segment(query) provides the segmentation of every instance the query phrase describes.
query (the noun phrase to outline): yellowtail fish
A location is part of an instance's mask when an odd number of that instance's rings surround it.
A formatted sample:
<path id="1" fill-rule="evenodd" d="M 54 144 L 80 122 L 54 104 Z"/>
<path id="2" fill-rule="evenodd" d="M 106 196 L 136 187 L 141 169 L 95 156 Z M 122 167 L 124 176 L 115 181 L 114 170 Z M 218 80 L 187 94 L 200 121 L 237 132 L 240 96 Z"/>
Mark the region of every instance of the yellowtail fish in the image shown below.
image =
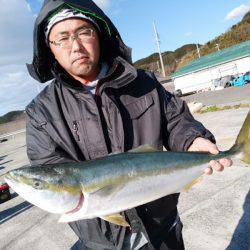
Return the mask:
<path id="1" fill-rule="evenodd" d="M 9 172 L 5 175 L 5 179 L 12 189 L 29 202 L 51 213 L 61 214 L 59 222 L 69 222 L 84 219 L 88 219 L 99 217 L 111 222 L 124 226 L 129 226 L 125 220 L 119 213 L 129 209 L 155 200 L 170 194 L 180 192 L 187 187 L 203 174 L 204 169 L 208 167 L 208 163 L 212 160 L 217 160 L 226 157 L 238 156 L 245 163 L 250 164 L 250 112 L 249 112 L 233 147 L 227 151 L 221 152 L 216 155 L 204 152 L 168 152 L 158 151 L 147 145 L 142 146 L 124 153 L 114 153 L 105 157 L 83 162 L 52 165 L 23 167 Z"/>

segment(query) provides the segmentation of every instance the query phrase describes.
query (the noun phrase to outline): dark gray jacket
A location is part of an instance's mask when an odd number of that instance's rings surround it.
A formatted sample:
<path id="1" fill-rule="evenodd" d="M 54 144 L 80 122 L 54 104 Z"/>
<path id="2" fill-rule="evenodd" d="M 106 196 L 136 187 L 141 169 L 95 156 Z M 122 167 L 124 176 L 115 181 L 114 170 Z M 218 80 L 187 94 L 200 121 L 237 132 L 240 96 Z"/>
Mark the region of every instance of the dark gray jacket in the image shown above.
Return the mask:
<path id="1" fill-rule="evenodd" d="M 185 103 L 164 90 L 153 75 L 144 71 L 136 70 L 129 62 L 129 50 L 123 43 L 116 29 L 111 29 L 114 36 L 108 37 L 114 42 L 105 42 L 110 46 L 115 43 L 117 52 L 111 55 L 108 61 L 110 69 L 106 77 L 99 81 L 95 98 L 78 82 L 72 78 L 58 66 L 52 57 L 53 66 L 47 67 L 42 51 L 49 54 L 51 52 L 42 49 L 41 41 L 37 41 L 43 33 L 39 33 L 45 17 L 45 11 L 49 13 L 48 8 L 57 7 L 64 1 L 47 1 L 39 16 L 34 32 L 35 43 L 33 64 L 29 65 L 29 69 L 32 76 L 41 81 L 56 79 L 42 91 L 26 108 L 27 120 L 27 153 L 32 165 L 60 163 L 93 159 L 106 155 L 111 152 L 123 152 L 143 144 L 149 144 L 158 149 L 162 150 L 163 146 L 169 150 L 186 150 L 197 136 L 214 140 L 213 136 L 198 122 L 194 120 Z M 167 237 L 167 233 L 176 219 L 177 215 L 176 207 L 178 199 L 178 194 L 162 198 L 158 200 L 125 212 L 126 216 L 132 226 L 132 232 L 142 231 L 157 249 L 161 244 L 161 240 Z M 82 242 L 83 249 L 121 249 L 126 229 L 97 218 L 97 219 L 78 221 L 70 224 Z M 83 9 L 94 10 L 102 14 L 91 1 L 74 1 L 67 1 L 68 2 L 81 3 Z M 114 26 L 109 23 L 110 27 Z"/>
<path id="2" fill-rule="evenodd" d="M 65 74 L 55 75 L 56 79 L 39 94 L 26 108 L 27 118 L 27 152 L 32 165 L 48 164 L 73 161 L 80 161 L 92 159 L 106 155 L 110 152 L 122 152 L 144 144 L 149 144 L 161 150 L 163 146 L 170 150 L 186 150 L 195 138 L 200 136 L 206 138 L 213 139 L 212 135 L 198 122 L 194 120 L 185 103 L 164 90 L 162 86 L 158 83 L 154 76 L 143 71 L 138 71 L 123 59 L 117 58 L 114 63 L 116 65 L 107 77 L 100 80 L 99 95 L 96 99 L 78 83 Z M 128 212 L 128 216 L 133 230 L 146 230 L 150 237 L 157 237 L 157 234 L 171 226 L 171 222 L 166 224 L 166 220 L 174 222 L 176 214 L 169 216 L 176 209 L 177 195 L 172 195 L 150 203 Z M 110 249 L 114 246 L 121 246 L 125 233 L 124 229 L 100 220 L 96 219 L 77 222 L 70 224 L 87 247 L 94 249 Z"/>

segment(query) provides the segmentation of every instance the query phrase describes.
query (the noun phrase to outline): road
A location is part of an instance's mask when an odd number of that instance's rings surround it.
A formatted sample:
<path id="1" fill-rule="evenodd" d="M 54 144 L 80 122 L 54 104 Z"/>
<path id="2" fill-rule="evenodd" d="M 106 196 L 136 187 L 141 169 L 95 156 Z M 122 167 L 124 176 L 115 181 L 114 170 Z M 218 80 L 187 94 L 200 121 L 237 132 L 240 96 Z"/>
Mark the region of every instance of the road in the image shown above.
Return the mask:
<path id="1" fill-rule="evenodd" d="M 250 84 L 248 84 L 242 87 L 231 87 L 216 91 L 210 91 L 198 93 L 186 96 L 184 96 L 181 98 L 187 102 L 191 102 L 194 101 L 203 103 L 203 105 L 219 105 L 245 103 L 250 103 Z"/>

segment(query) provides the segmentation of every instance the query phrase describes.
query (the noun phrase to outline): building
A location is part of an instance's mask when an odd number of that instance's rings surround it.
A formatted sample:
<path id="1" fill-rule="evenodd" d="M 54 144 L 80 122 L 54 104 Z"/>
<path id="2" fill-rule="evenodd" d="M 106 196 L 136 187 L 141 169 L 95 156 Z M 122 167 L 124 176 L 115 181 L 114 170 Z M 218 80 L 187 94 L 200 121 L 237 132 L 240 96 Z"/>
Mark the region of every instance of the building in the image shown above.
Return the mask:
<path id="1" fill-rule="evenodd" d="M 214 84 L 215 80 L 222 78 L 222 77 L 240 75 L 245 73 L 250 70 L 250 41 L 242 43 L 214 53 L 202 57 L 198 59 L 191 62 L 173 74 L 172 75 L 173 83 L 174 81 L 175 91 L 177 90 L 183 94 L 200 91 L 206 89 L 213 89 Z"/>

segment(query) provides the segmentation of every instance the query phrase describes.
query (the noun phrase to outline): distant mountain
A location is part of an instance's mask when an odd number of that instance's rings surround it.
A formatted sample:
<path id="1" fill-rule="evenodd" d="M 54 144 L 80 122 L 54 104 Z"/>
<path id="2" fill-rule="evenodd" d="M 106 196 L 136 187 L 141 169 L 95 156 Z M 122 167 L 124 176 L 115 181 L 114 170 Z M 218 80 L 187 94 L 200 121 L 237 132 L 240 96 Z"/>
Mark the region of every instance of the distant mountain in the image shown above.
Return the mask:
<path id="1" fill-rule="evenodd" d="M 178 65 L 178 63 L 181 59 L 184 56 L 188 53 L 194 51 L 195 47 L 196 49 L 196 44 L 188 44 L 179 48 L 174 51 L 169 51 L 162 53 L 163 61 L 165 68 L 166 73 L 169 74 L 173 73 L 176 69 Z M 137 61 L 134 63 L 135 67 L 151 71 L 157 72 L 160 65 L 159 64 L 159 53 L 155 53 L 145 58 Z"/>
<path id="2" fill-rule="evenodd" d="M 6 123 L 8 122 L 21 120 L 25 119 L 25 115 L 24 111 L 12 111 L 10 112 L 9 112 L 6 114 L 0 117 L 0 124 Z"/>
<path id="3" fill-rule="evenodd" d="M 240 43 L 246 41 L 250 39 L 250 11 L 245 15 L 240 22 L 234 25 L 228 30 L 224 33 L 203 45 L 198 45 L 199 47 L 201 56 L 204 56 L 208 54 L 212 53 L 216 51 L 219 45 L 219 49 L 224 49 Z M 163 53 L 163 58 L 166 74 L 169 75 L 185 65 L 198 57 L 197 55 L 196 44 L 188 44 L 179 48 L 174 51 L 168 51 Z M 135 67 L 143 69 L 152 71 L 158 73 L 158 67 L 157 63 L 159 60 L 159 56 L 157 52 L 145 58 L 140 60 L 139 60 L 134 63 Z"/>

